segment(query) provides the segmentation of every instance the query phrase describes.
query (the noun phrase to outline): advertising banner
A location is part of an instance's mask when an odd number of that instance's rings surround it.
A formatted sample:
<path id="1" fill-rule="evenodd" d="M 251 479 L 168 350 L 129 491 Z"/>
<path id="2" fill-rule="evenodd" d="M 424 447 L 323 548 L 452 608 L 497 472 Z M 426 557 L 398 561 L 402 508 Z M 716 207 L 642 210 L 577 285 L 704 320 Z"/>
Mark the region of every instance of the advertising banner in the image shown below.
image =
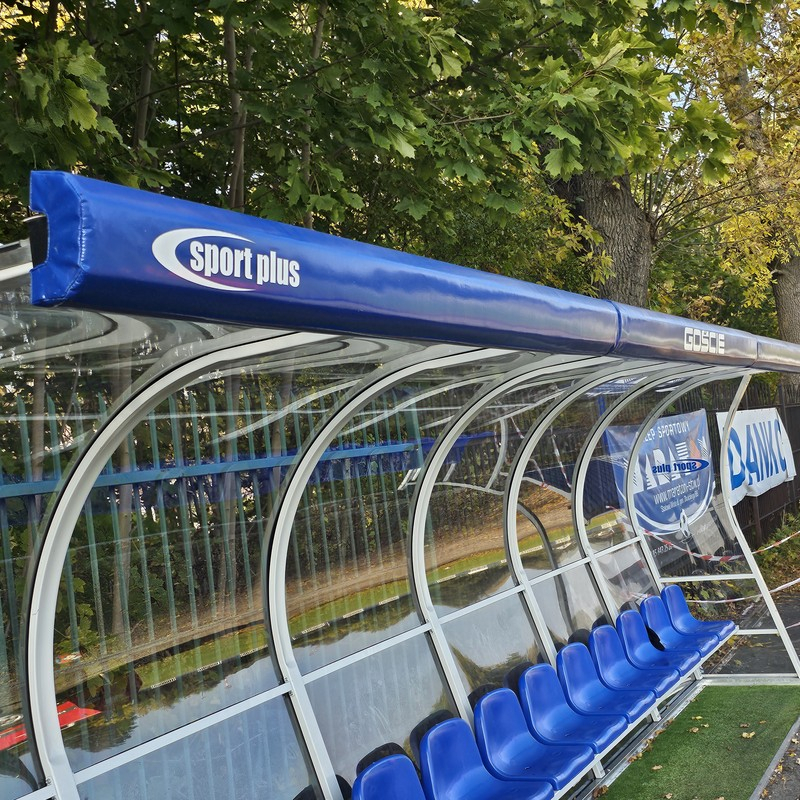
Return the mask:
<path id="1" fill-rule="evenodd" d="M 688 537 L 690 524 L 700 518 L 709 506 L 714 492 L 714 472 L 709 443 L 708 429 L 705 411 L 660 418 L 648 432 L 640 450 L 633 476 L 634 505 L 638 523 L 647 531 L 662 535 L 680 533 L 682 538 Z M 613 464 L 615 481 L 621 505 L 624 509 L 625 477 L 634 440 L 639 426 L 621 426 L 608 428 L 606 440 Z"/>
<path id="2" fill-rule="evenodd" d="M 730 471 L 730 486 L 731 502 L 735 504 L 741 501 L 746 495 L 757 496 L 795 477 L 796 471 L 791 447 L 787 433 L 776 408 L 741 410 L 735 413 L 728 449 L 728 460 Z M 717 421 L 721 436 L 728 415 L 724 413 L 717 413 Z"/>

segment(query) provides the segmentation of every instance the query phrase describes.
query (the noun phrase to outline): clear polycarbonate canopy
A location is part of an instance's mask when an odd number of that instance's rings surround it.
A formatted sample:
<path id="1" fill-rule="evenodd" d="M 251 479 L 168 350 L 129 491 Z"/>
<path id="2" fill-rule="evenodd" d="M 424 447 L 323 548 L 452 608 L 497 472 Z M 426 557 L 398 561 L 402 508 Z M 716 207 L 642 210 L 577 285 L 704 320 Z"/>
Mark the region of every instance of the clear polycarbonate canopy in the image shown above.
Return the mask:
<path id="1" fill-rule="evenodd" d="M 472 718 L 470 699 L 528 663 L 555 662 L 556 651 L 671 583 L 680 583 L 699 615 L 736 617 L 740 633 L 707 669 L 705 675 L 797 680 L 800 662 L 732 510 L 727 452 L 728 422 L 752 374 L 770 369 L 797 369 L 800 356 L 782 343 L 492 276 L 226 212 L 60 174 L 43 173 L 33 182 L 32 203 L 48 220 L 46 241 L 35 241 L 32 296 L 23 250 L 0 261 L 2 352 L 0 502 L 3 697 L 0 724 L 0 798 L 152 798 L 158 796 L 340 798 L 363 755 L 390 741 L 409 749 L 412 729 L 438 711 Z M 742 671 L 754 643 L 767 644 L 772 656 Z M 662 465 L 691 464 L 680 476 Z"/>

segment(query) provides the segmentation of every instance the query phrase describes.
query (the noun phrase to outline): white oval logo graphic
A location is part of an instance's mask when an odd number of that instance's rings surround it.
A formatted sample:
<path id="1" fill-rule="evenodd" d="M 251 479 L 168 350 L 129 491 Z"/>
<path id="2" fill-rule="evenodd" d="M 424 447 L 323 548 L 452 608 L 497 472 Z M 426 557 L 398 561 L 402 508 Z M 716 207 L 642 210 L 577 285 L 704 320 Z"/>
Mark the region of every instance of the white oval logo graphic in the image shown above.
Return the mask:
<path id="1" fill-rule="evenodd" d="M 153 255 L 160 264 L 179 278 L 203 287 L 235 292 L 252 292 L 254 287 L 237 286 L 215 280 L 212 276 L 242 278 L 252 278 L 252 251 L 248 248 L 238 248 L 207 244 L 204 246 L 200 239 L 216 238 L 252 244 L 252 240 L 223 231 L 200 228 L 187 228 L 169 231 L 159 236 L 153 241 L 152 248 Z M 178 248 L 189 241 L 192 255 L 191 268 L 181 262 L 177 255 Z"/>

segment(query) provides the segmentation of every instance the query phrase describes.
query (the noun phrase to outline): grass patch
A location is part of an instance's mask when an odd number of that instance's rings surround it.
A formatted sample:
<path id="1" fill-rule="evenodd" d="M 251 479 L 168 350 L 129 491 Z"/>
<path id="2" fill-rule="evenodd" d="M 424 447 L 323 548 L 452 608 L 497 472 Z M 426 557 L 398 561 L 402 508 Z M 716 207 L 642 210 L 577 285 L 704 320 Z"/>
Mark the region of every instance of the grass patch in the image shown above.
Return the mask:
<path id="1" fill-rule="evenodd" d="M 764 686 L 726 687 L 707 687 L 653 742 L 651 748 L 628 767 L 609 789 L 603 800 L 734 800 L 748 800 L 792 726 L 800 714 L 800 690 L 792 686 Z"/>

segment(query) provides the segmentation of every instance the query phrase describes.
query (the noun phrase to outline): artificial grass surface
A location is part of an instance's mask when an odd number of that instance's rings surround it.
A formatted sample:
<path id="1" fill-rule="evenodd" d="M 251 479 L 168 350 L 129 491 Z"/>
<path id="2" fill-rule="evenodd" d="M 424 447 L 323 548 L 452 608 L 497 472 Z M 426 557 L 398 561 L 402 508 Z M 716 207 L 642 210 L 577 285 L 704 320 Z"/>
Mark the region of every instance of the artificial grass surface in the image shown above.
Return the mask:
<path id="1" fill-rule="evenodd" d="M 762 686 L 728 687 L 707 687 L 652 743 L 652 747 L 626 769 L 603 796 L 605 800 L 748 800 L 792 726 L 800 715 L 800 689 L 792 686 Z"/>

